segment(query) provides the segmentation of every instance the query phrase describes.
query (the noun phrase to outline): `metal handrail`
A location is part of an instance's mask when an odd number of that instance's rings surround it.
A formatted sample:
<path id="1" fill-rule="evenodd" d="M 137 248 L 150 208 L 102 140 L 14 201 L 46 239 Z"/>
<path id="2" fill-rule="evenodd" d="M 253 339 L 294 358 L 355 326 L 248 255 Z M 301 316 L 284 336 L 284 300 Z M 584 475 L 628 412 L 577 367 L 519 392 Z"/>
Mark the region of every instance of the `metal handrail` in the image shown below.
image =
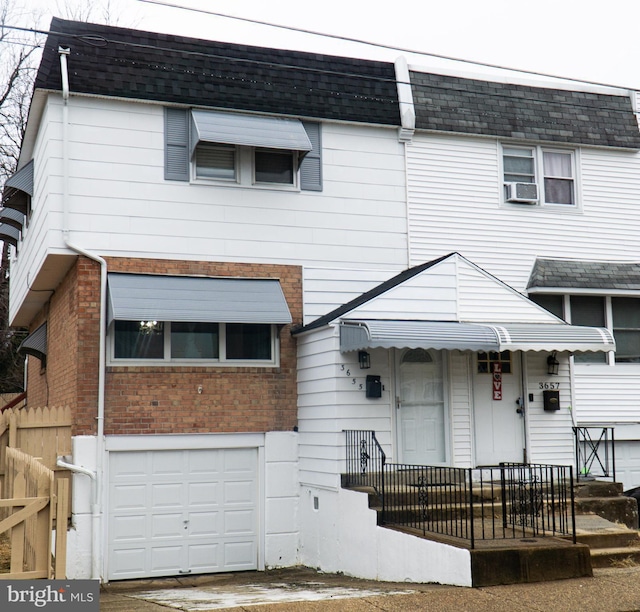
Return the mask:
<path id="1" fill-rule="evenodd" d="M 467 541 L 473 549 L 477 541 L 554 536 L 570 536 L 576 542 L 573 468 L 569 466 L 501 463 L 497 466 L 465 468 L 389 463 L 373 431 L 345 431 L 347 442 L 347 472 L 344 478 L 345 486 L 371 486 L 379 496 L 382 508 L 381 524 L 393 525 L 424 534 L 432 533 Z"/>

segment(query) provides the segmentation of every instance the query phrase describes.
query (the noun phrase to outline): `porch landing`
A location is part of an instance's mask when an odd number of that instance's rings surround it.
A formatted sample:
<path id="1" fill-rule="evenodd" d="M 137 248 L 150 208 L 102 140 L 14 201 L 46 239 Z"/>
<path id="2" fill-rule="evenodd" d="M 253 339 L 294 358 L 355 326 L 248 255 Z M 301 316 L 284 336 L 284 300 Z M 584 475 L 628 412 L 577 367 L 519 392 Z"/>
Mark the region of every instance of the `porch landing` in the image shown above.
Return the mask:
<path id="1" fill-rule="evenodd" d="M 422 530 L 383 524 L 381 527 L 403 532 L 427 539 L 462 548 L 469 549 L 471 557 L 472 586 L 476 587 L 548 581 L 592 576 L 591 551 L 589 545 L 582 543 L 575 544 L 560 537 L 527 537 L 490 540 L 476 540 L 473 550 L 467 540 L 432 533 L 424 534 Z M 478 531 L 482 529 L 482 519 L 475 519 L 475 527 Z"/>

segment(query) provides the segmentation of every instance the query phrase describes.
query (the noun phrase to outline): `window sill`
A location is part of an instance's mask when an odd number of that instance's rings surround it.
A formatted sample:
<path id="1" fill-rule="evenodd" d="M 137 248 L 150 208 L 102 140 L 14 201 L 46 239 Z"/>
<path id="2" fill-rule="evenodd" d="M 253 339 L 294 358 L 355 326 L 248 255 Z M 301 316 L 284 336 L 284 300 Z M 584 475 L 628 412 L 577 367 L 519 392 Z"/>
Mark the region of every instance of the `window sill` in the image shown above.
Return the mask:
<path id="1" fill-rule="evenodd" d="M 500 207 L 504 209 L 513 210 L 517 209 L 519 210 L 535 212 L 539 214 L 541 213 L 566 214 L 582 214 L 583 211 L 581 206 L 577 205 L 547 204 L 530 204 L 506 202 L 501 202 Z"/>
<path id="2" fill-rule="evenodd" d="M 195 178 L 190 181 L 190 184 L 195 185 L 204 186 L 202 185 L 236 189 L 241 189 L 265 191 L 291 192 L 298 193 L 301 191 L 300 187 L 296 185 L 263 183 L 241 183 L 233 181 L 217 180 L 209 179 Z"/>
<path id="3" fill-rule="evenodd" d="M 181 369 L 188 368 L 197 369 L 220 370 L 237 368 L 248 369 L 272 369 L 281 367 L 279 362 L 252 361 L 225 362 L 177 361 L 172 362 L 166 361 L 109 361 L 106 366 L 112 371 L 127 371 L 131 369 L 139 370 L 144 369 L 146 371 L 154 369 L 161 371 L 171 368 Z"/>

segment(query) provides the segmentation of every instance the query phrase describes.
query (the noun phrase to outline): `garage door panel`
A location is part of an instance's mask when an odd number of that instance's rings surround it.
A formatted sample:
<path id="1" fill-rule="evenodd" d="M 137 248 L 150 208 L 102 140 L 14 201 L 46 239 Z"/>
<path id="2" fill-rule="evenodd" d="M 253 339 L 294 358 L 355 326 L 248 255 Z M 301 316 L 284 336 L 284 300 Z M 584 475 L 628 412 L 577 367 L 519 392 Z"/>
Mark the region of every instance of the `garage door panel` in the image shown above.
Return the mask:
<path id="1" fill-rule="evenodd" d="M 163 451 L 159 452 L 150 452 L 152 467 L 151 473 L 153 477 L 170 476 L 176 477 L 184 473 L 184 467 L 183 463 L 184 459 L 183 455 L 184 451 Z"/>
<path id="2" fill-rule="evenodd" d="M 182 508 L 184 503 L 183 496 L 183 483 L 164 483 L 162 484 L 155 484 L 151 486 L 152 494 L 152 511 L 161 511 L 172 508 Z"/>
<path id="3" fill-rule="evenodd" d="M 255 533 L 255 514 L 253 510 L 250 509 L 246 510 L 228 510 L 224 512 L 224 532 L 227 534 L 241 534 L 246 535 Z"/>
<path id="4" fill-rule="evenodd" d="M 224 472 L 227 474 L 232 474 L 237 475 L 243 474 L 252 475 L 255 471 L 255 457 L 253 449 L 231 449 L 223 455 Z"/>
<path id="5" fill-rule="evenodd" d="M 197 506 L 208 506 L 217 505 L 220 503 L 219 496 L 219 487 L 217 483 L 207 482 L 197 482 L 188 484 L 188 497 L 190 507 Z"/>
<path id="6" fill-rule="evenodd" d="M 229 542 L 225 543 L 223 547 L 224 555 L 224 566 L 234 570 L 249 569 L 253 559 L 257 553 L 253 541 L 243 541 Z"/>
<path id="7" fill-rule="evenodd" d="M 218 571 L 221 565 L 219 559 L 221 547 L 219 544 L 205 544 L 203 545 L 190 545 L 188 549 L 189 567 L 192 573 Z"/>
<path id="8" fill-rule="evenodd" d="M 211 511 L 213 512 L 189 512 L 189 537 L 208 536 L 220 536 L 223 532 L 221 525 L 220 514 L 222 513 Z"/>
<path id="9" fill-rule="evenodd" d="M 151 570 L 154 575 L 158 575 L 159 572 L 166 573 L 173 573 L 178 574 L 182 568 L 182 554 L 183 550 L 181 545 L 173 546 L 157 546 L 152 549 L 151 562 Z"/>
<path id="10" fill-rule="evenodd" d="M 137 485 L 120 485 L 112 489 L 113 503 L 114 507 L 121 511 L 142 510 L 146 510 L 146 493 L 147 487 L 144 483 Z"/>
<path id="11" fill-rule="evenodd" d="M 257 569 L 258 529 L 257 490 L 257 448 L 244 449 L 114 452 L 110 454 L 109 533 L 109 579 L 121 579 L 196 573 Z"/>
<path id="12" fill-rule="evenodd" d="M 228 481 L 224 483 L 224 498 L 223 502 L 225 505 L 230 504 L 251 504 L 254 502 L 255 492 L 255 482 L 248 480 L 242 481 Z"/>
<path id="13" fill-rule="evenodd" d="M 146 564 L 146 548 L 134 548 L 114 551 L 112 555 L 112 561 L 117 568 L 117 572 L 112 574 L 112 578 L 121 578 L 143 576 Z"/>
<path id="14" fill-rule="evenodd" d="M 180 538 L 184 537 L 185 527 L 184 519 L 182 513 L 176 514 L 155 514 L 151 515 L 151 519 L 152 531 L 150 535 L 153 540 L 168 538 Z"/>
<path id="15" fill-rule="evenodd" d="M 219 455 L 212 455 L 210 450 L 195 450 L 189 452 L 188 459 L 188 468 L 190 473 L 194 475 L 204 475 L 219 474 L 221 471 Z"/>
<path id="16" fill-rule="evenodd" d="M 111 534 L 111 540 L 117 542 L 140 542 L 147 540 L 146 527 L 147 523 L 145 515 L 128 516 L 124 515 L 116 517 L 111 523 L 112 527 Z"/>
<path id="17" fill-rule="evenodd" d="M 147 458 L 144 453 L 130 452 L 112 453 L 110 464 L 110 472 L 112 477 L 117 477 L 118 481 L 123 482 L 127 479 L 133 479 L 138 480 L 146 477 L 148 471 L 147 462 Z"/>

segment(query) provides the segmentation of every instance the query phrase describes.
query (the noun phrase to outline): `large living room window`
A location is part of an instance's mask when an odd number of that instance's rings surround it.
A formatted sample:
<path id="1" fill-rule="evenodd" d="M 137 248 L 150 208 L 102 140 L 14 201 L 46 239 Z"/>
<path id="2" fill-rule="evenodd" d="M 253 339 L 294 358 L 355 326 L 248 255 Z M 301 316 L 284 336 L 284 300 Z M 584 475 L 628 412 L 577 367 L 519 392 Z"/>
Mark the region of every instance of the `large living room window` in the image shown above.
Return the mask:
<path id="1" fill-rule="evenodd" d="M 110 360 L 112 365 L 232 365 L 277 366 L 279 362 L 279 331 L 282 325 L 290 324 L 292 319 L 280 282 L 273 278 L 202 277 L 143 274 L 108 273 L 108 320 Z"/>
<path id="2" fill-rule="evenodd" d="M 260 324 L 193 322 L 123 321 L 114 321 L 113 355 L 114 361 L 203 362 L 230 363 L 244 362 L 273 364 L 276 353 L 276 331 L 274 325 Z"/>

